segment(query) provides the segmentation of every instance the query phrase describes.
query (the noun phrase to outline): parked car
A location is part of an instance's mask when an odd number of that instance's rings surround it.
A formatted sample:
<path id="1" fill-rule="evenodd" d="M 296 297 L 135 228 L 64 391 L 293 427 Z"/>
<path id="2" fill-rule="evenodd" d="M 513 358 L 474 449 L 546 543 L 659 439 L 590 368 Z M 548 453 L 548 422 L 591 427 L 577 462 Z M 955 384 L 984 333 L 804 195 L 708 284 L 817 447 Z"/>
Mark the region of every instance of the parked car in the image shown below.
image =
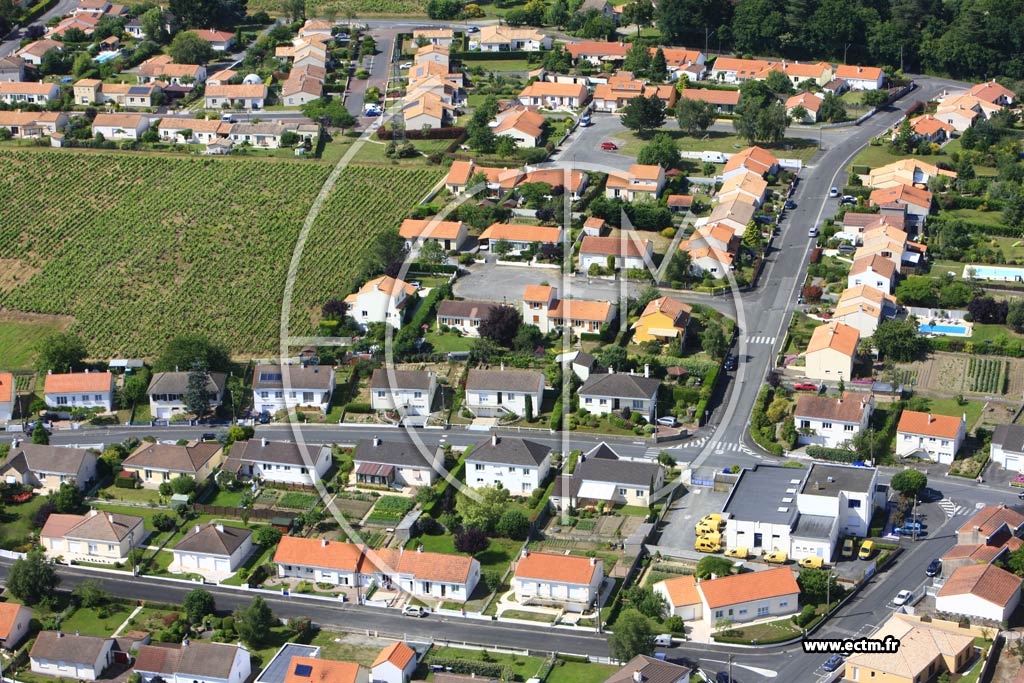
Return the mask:
<path id="1" fill-rule="evenodd" d="M 671 427 L 675 427 L 678 423 L 677 419 L 673 416 L 665 416 L 657 418 L 656 423 L 661 426 Z"/>
<path id="2" fill-rule="evenodd" d="M 405 616 L 410 616 L 419 618 L 427 616 L 427 611 L 425 608 L 415 605 L 406 605 L 402 610 L 402 614 Z"/>
<path id="3" fill-rule="evenodd" d="M 729 673 L 725 671 L 720 671 L 716 674 L 715 683 L 738 683 L 735 678 L 730 678 Z"/>
<path id="4" fill-rule="evenodd" d="M 801 568 L 812 568 L 817 569 L 822 567 L 824 563 L 823 558 L 815 556 L 808 556 L 801 559 L 798 563 Z"/>
<path id="5" fill-rule="evenodd" d="M 847 205 L 856 205 L 857 201 L 857 198 L 849 195 L 845 195 L 840 199 L 840 204 Z"/>
<path id="6" fill-rule="evenodd" d="M 785 203 L 785 209 L 790 210 L 795 209 L 797 205 L 796 204 L 796 203 L 791 200 L 787 200 Z"/>
<path id="7" fill-rule="evenodd" d="M 234 116 L 230 113 L 223 113 L 221 116 L 221 121 L 224 122 L 234 122 Z"/>
<path id="8" fill-rule="evenodd" d="M 264 411 L 259 414 L 258 419 L 259 424 L 268 424 L 271 420 L 271 413 Z"/>
<path id="9" fill-rule="evenodd" d="M 701 518 L 700 522 L 715 526 L 718 528 L 724 527 L 724 521 L 720 513 L 711 513 Z"/>
<path id="10" fill-rule="evenodd" d="M 720 542 L 717 537 L 698 537 L 695 542 L 694 549 L 700 552 L 711 553 L 719 552 L 721 548 Z"/>
<path id="11" fill-rule="evenodd" d="M 919 500 L 922 502 L 937 502 L 943 499 L 943 494 L 939 491 L 930 487 L 924 487 L 918 495 Z"/>
<path id="12" fill-rule="evenodd" d="M 480 31 L 480 29 L 476 26 L 471 26 L 467 28 L 467 32 L 470 33 L 476 33 Z"/>
<path id="13" fill-rule="evenodd" d="M 765 562 L 776 564 L 785 564 L 788 558 L 788 554 L 784 551 L 774 551 L 764 555 L 763 558 Z"/>
<path id="14" fill-rule="evenodd" d="M 728 549 L 724 552 L 726 557 L 741 559 L 747 559 L 749 552 L 748 548 L 744 547 L 737 547 L 735 548 Z"/>
<path id="15" fill-rule="evenodd" d="M 860 548 L 858 555 L 859 559 L 864 560 L 870 559 L 874 551 L 874 541 L 868 540 L 863 542 Z"/>
<path id="16" fill-rule="evenodd" d="M 212 442 L 217 440 L 216 434 L 212 433 L 203 433 L 201 439 L 204 442 Z"/>
<path id="17" fill-rule="evenodd" d="M 835 654 L 830 656 L 826 662 L 822 667 L 824 671 L 829 672 L 834 672 L 842 664 L 843 658 L 840 654 Z"/>
<path id="18" fill-rule="evenodd" d="M 45 422 L 39 421 L 32 421 L 24 424 L 23 430 L 25 434 L 31 434 L 35 429 L 37 425 L 41 425 L 47 434 L 52 434 L 52 429 L 50 425 Z"/>
<path id="19" fill-rule="evenodd" d="M 838 188 L 834 187 L 832 187 L 829 192 L 829 196 L 830 198 L 834 198 L 839 197 L 839 192 Z"/>
<path id="20" fill-rule="evenodd" d="M 702 521 L 695 524 L 695 531 L 697 535 L 702 536 L 718 535 L 720 529 L 718 525 Z"/>
<path id="21" fill-rule="evenodd" d="M 609 141 L 601 142 L 600 149 L 608 151 L 614 151 L 618 149 L 617 145 L 614 143 Z"/>
<path id="22" fill-rule="evenodd" d="M 406 62 L 402 64 L 398 67 L 402 70 L 406 70 L 412 68 L 413 64 L 412 62 Z"/>
<path id="23" fill-rule="evenodd" d="M 926 575 L 929 577 L 933 577 L 938 575 L 941 571 L 941 560 L 938 558 L 934 558 L 929 564 L 926 570 Z"/>
<path id="24" fill-rule="evenodd" d="M 818 386 L 814 384 L 810 383 L 798 383 L 793 386 L 794 390 L 801 391 L 818 391 Z"/>
<path id="25" fill-rule="evenodd" d="M 897 594 L 893 600 L 893 604 L 897 606 L 901 606 L 906 604 L 912 598 L 913 594 L 910 590 L 900 590 Z"/>
<path id="26" fill-rule="evenodd" d="M 841 552 L 841 557 L 846 558 L 852 558 L 854 554 L 854 544 L 852 538 L 848 538 L 844 540 Z"/>
<path id="27" fill-rule="evenodd" d="M 816 237 L 818 233 L 818 231 L 817 227 L 811 227 L 808 231 L 808 237 Z"/>
<path id="28" fill-rule="evenodd" d="M 736 357 L 731 354 L 725 358 L 724 365 L 725 371 L 732 371 L 736 370 L 737 365 L 737 361 Z"/>

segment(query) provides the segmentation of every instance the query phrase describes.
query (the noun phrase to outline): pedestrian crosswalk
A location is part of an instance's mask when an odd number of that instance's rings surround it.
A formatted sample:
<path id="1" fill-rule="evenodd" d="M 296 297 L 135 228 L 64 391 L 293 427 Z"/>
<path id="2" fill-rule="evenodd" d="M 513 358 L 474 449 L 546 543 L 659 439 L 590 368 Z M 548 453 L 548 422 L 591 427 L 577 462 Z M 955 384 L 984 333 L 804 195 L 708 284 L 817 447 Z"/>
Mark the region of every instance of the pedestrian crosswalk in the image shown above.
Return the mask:
<path id="1" fill-rule="evenodd" d="M 775 336 L 747 336 L 746 341 L 747 344 L 758 345 L 774 345 L 776 338 Z"/>
<path id="2" fill-rule="evenodd" d="M 950 499 L 944 498 L 937 504 L 941 507 L 947 518 L 951 518 L 964 512 L 965 508 L 957 504 Z"/>

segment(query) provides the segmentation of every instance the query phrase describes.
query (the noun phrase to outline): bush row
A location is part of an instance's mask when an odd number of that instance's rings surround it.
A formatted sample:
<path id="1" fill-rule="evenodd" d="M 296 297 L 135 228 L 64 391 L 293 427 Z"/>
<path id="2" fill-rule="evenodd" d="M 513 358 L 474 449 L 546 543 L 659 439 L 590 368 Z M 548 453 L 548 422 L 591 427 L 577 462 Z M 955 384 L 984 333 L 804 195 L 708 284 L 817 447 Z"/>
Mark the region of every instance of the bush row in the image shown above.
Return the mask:
<path id="1" fill-rule="evenodd" d="M 462 127 L 446 127 L 433 129 L 419 130 L 409 129 L 402 131 L 406 139 L 415 140 L 442 139 L 459 139 L 466 135 L 466 129 Z M 382 125 L 377 134 L 378 138 L 382 140 L 392 140 L 396 133 L 395 129 L 386 129 Z"/>
<path id="2" fill-rule="evenodd" d="M 851 463 L 859 460 L 859 456 L 855 452 L 844 449 L 827 447 L 815 445 L 809 445 L 806 450 L 807 454 L 814 458 L 835 462 L 846 463 Z"/>

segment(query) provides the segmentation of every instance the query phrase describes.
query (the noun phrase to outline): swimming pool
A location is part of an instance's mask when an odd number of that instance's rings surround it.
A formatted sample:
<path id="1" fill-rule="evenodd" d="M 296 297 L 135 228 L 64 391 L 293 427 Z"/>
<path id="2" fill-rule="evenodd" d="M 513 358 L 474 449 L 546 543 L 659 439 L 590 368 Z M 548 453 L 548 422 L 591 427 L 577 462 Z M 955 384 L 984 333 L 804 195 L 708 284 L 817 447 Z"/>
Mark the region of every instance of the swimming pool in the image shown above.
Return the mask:
<path id="1" fill-rule="evenodd" d="M 964 267 L 963 277 L 967 279 L 971 278 L 980 279 L 1006 281 L 1024 281 L 1024 268 L 1003 266 L 975 265 L 971 264 Z"/>
<path id="2" fill-rule="evenodd" d="M 947 335 L 966 336 L 970 333 L 970 328 L 966 326 L 935 324 L 920 324 L 919 331 L 923 333 L 927 333 Z"/>
<path id="3" fill-rule="evenodd" d="M 101 53 L 95 57 L 93 61 L 101 64 L 116 58 L 120 55 L 120 52 L 114 51 L 110 51 Z"/>

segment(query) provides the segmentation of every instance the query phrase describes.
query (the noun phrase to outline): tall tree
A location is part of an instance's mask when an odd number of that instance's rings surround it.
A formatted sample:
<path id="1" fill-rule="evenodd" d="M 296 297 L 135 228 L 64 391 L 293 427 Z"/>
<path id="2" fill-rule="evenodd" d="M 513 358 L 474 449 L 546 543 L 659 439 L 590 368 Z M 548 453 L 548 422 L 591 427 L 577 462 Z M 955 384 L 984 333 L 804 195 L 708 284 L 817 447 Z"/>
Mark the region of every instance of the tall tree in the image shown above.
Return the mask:
<path id="1" fill-rule="evenodd" d="M 508 489 L 493 487 L 474 488 L 467 492 L 460 492 L 456 499 L 456 509 L 465 527 L 475 528 L 487 533 L 494 531 L 496 524 L 507 507 L 510 495 Z"/>
<path id="2" fill-rule="evenodd" d="M 640 654 L 651 655 L 654 650 L 654 638 L 649 619 L 638 611 L 634 609 L 627 609 L 620 614 L 614 625 L 614 632 L 609 636 L 608 641 L 609 648 L 613 657 L 621 662 L 627 662 Z"/>
<path id="3" fill-rule="evenodd" d="M 480 336 L 491 340 L 505 347 L 509 347 L 516 336 L 522 323 L 522 314 L 517 307 L 503 305 L 493 307 L 487 317 L 481 321 L 479 328 Z"/>
<path id="4" fill-rule="evenodd" d="M 171 42 L 168 51 L 175 62 L 181 64 L 205 64 L 212 59 L 214 52 L 211 44 L 192 31 L 185 31 L 177 34 Z"/>
<path id="5" fill-rule="evenodd" d="M 167 38 L 166 23 L 163 10 L 159 7 L 153 7 L 144 13 L 139 19 L 142 29 L 148 39 L 160 44 L 167 43 Z"/>
<path id="6" fill-rule="evenodd" d="M 36 369 L 42 373 L 52 372 L 57 373 L 69 373 L 75 368 L 82 369 L 82 364 L 87 355 L 86 345 L 80 337 L 70 332 L 61 332 L 44 337 L 35 346 L 36 354 Z"/>
<path id="7" fill-rule="evenodd" d="M 154 363 L 154 369 L 161 372 L 172 371 L 180 371 L 185 372 L 198 362 L 203 363 L 209 371 L 228 371 L 230 363 L 230 358 L 227 350 L 223 345 L 213 342 L 202 333 L 185 333 L 172 338 L 167 344 L 162 353 Z"/>
<path id="8" fill-rule="evenodd" d="M 272 636 L 271 628 L 276 624 L 277 620 L 262 596 L 256 596 L 247 608 L 236 610 L 235 615 L 235 629 L 245 643 L 258 649 L 267 642 Z"/>
<path id="9" fill-rule="evenodd" d="M 623 63 L 623 68 L 627 71 L 631 71 L 637 78 L 646 78 L 651 65 L 652 59 L 647 46 L 642 43 L 638 42 L 631 45 L 627 51 Z"/>
<path id="10" fill-rule="evenodd" d="M 182 602 L 182 606 L 190 623 L 194 625 L 200 624 L 204 616 L 215 613 L 215 599 L 213 595 L 206 590 L 197 588 L 186 594 Z"/>
<path id="11" fill-rule="evenodd" d="M 681 97 L 677 103 L 675 113 L 679 127 L 689 135 L 694 136 L 707 130 L 715 121 L 717 114 L 715 106 L 703 100 Z"/>
<path id="12" fill-rule="evenodd" d="M 648 78 L 652 81 L 662 83 L 667 80 L 668 76 L 667 60 L 663 49 L 659 47 L 654 54 L 648 72 Z"/>
<path id="13" fill-rule="evenodd" d="M 908 468 L 900 471 L 892 477 L 890 484 L 890 488 L 908 498 L 913 498 L 920 494 L 923 489 L 927 486 L 927 476 L 922 472 Z"/>
<path id="14" fill-rule="evenodd" d="M 15 560 L 10 569 L 7 582 L 7 590 L 16 598 L 27 606 L 33 606 L 40 603 L 44 603 L 53 598 L 56 590 L 60 583 L 60 579 L 55 570 L 52 562 L 46 559 L 42 552 L 37 546 L 30 550 L 25 558 Z"/>
<path id="15" fill-rule="evenodd" d="M 638 153 L 637 160 L 638 164 L 653 165 L 659 165 L 667 169 L 674 167 L 680 163 L 680 153 L 674 140 L 667 133 L 660 133 L 655 135 L 651 141 L 644 145 Z"/>
<path id="16" fill-rule="evenodd" d="M 32 443 L 36 445 L 47 445 L 50 443 L 49 434 L 41 421 L 37 421 L 34 427 L 31 435 Z"/>
<path id="17" fill-rule="evenodd" d="M 187 388 L 184 402 L 187 409 L 201 419 L 208 410 L 212 396 L 207 387 L 209 380 L 209 373 L 203 360 L 194 361 L 190 368 L 187 380 Z"/>
<path id="18" fill-rule="evenodd" d="M 632 98 L 624 108 L 621 120 L 622 125 L 637 132 L 639 136 L 644 137 L 648 135 L 654 130 L 661 127 L 665 121 L 665 103 L 653 93 L 649 98 L 640 96 Z"/>

